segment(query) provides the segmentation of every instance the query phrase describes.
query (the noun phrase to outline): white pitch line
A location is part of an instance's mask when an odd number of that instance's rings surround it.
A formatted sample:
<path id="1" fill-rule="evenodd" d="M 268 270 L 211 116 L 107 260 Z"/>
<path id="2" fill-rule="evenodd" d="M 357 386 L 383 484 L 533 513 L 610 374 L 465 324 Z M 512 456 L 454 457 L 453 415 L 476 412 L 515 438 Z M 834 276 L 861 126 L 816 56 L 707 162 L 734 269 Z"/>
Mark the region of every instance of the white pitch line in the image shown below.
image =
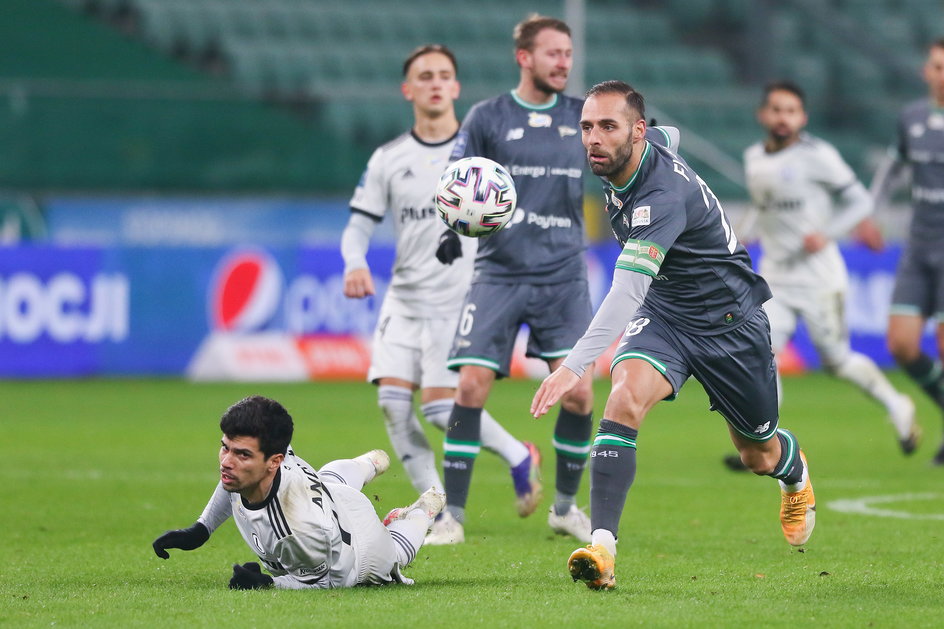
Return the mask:
<path id="1" fill-rule="evenodd" d="M 919 501 L 938 500 L 944 502 L 944 495 L 932 493 L 920 493 L 918 494 L 903 494 L 867 497 L 856 499 L 844 499 L 827 502 L 826 506 L 830 509 L 846 513 L 853 513 L 883 517 L 889 517 L 903 519 L 944 520 L 944 513 L 913 513 L 906 511 L 875 507 L 875 505 L 906 501 Z"/>

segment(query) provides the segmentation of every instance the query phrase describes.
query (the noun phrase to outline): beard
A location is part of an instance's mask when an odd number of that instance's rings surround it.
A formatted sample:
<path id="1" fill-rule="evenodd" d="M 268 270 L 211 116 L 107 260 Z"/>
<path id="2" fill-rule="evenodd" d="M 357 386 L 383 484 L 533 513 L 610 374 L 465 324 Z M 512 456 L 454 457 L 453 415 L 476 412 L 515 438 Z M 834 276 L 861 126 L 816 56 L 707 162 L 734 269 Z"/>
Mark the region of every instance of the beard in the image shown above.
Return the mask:
<path id="1" fill-rule="evenodd" d="M 631 160 L 633 156 L 633 143 L 630 141 L 619 147 L 614 155 L 605 162 L 589 162 L 591 170 L 595 175 L 608 178 L 621 172 Z"/>
<path id="2" fill-rule="evenodd" d="M 547 82 L 544 78 L 537 76 L 533 76 L 532 79 L 535 88 L 549 95 L 561 93 L 563 90 L 555 88 Z"/>

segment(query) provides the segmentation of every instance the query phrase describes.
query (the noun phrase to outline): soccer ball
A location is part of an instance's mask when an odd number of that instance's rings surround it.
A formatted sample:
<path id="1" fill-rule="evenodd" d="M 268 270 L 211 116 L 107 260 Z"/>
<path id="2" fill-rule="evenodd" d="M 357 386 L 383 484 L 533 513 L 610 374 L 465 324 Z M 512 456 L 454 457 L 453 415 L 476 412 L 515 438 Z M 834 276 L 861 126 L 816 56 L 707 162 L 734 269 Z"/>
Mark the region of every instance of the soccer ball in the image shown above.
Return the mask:
<path id="1" fill-rule="evenodd" d="M 513 179 L 503 166 L 487 158 L 474 156 L 461 159 L 451 164 L 441 176 L 436 190 L 435 205 L 442 219 L 450 229 L 461 235 L 475 237 L 488 235 L 504 227 L 515 213 L 517 196 Z"/>

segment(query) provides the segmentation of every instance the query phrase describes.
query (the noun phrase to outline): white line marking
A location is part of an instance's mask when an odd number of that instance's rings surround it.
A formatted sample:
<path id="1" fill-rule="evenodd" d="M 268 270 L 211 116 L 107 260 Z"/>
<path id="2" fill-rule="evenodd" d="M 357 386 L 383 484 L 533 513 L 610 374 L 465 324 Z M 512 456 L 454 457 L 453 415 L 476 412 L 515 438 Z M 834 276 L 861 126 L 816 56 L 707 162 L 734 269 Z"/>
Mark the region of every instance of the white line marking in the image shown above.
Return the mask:
<path id="1" fill-rule="evenodd" d="M 902 519 L 944 520 L 944 513 L 917 513 L 876 507 L 875 505 L 906 501 L 924 501 L 935 500 L 944 501 L 944 495 L 932 493 L 918 493 L 914 494 L 903 494 L 867 497 L 856 499 L 850 499 L 836 500 L 826 503 L 827 508 L 846 513 L 855 513 L 883 517 L 890 517 Z"/>

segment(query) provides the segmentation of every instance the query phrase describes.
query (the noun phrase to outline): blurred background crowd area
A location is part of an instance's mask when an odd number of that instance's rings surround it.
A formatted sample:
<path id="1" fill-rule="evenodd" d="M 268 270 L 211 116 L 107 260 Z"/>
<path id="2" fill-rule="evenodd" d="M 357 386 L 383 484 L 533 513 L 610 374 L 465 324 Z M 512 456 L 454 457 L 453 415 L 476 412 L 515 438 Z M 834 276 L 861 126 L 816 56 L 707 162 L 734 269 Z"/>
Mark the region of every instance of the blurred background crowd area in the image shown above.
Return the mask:
<path id="1" fill-rule="evenodd" d="M 474 102 L 514 87 L 517 79 L 510 34 L 515 23 L 534 11 L 566 19 L 574 29 L 576 63 L 569 92 L 578 94 L 597 81 L 616 78 L 630 82 L 646 96 L 651 117 L 683 128 L 682 153 L 726 202 L 745 202 L 739 157 L 744 148 L 762 136 L 754 118 L 762 84 L 773 78 L 792 78 L 807 91 L 811 131 L 834 143 L 867 184 L 878 159 L 893 139 L 895 117 L 902 104 L 926 93 L 919 74 L 928 43 L 942 34 L 942 3 L 936 0 L 599 0 L 548 2 L 529 0 L 344 0 L 4 0 L 0 13 L 0 212 L 20 217 L 15 225 L 6 221 L 0 239 L 42 237 L 45 200 L 51 195 L 280 195 L 331 198 L 345 205 L 373 149 L 409 128 L 412 112 L 399 93 L 402 59 L 418 44 L 442 42 L 456 51 L 463 91 L 457 108 L 461 117 Z M 591 176 L 587 191 L 599 188 Z"/>

